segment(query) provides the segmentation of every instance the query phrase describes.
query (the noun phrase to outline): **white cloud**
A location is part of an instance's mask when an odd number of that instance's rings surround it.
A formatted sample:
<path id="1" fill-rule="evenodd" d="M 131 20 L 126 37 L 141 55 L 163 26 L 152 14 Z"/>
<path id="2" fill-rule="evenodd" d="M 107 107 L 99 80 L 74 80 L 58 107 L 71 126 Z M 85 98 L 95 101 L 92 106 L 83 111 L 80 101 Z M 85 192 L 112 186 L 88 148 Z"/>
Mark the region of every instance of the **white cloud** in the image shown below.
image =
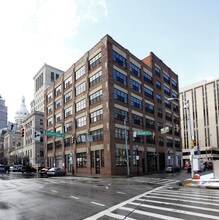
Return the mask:
<path id="1" fill-rule="evenodd" d="M 75 35 L 79 34 L 80 26 L 98 22 L 102 17 L 106 17 L 107 13 L 107 9 L 105 0 L 90 1 L 78 0 L 31 0 L 24 0 L 19 1 L 15 0 L 0 1 L 0 25 L 1 29 L 0 42 L 0 56 L 1 60 L 0 65 L 0 93 L 5 100 L 8 107 L 9 118 L 10 122 L 14 120 L 15 111 L 20 107 L 22 96 L 25 96 L 27 108 L 30 110 L 30 102 L 33 98 L 34 84 L 33 77 L 45 62 L 55 67 L 66 71 L 75 60 L 77 53 L 80 49 L 75 45 L 66 42 L 73 42 Z"/>

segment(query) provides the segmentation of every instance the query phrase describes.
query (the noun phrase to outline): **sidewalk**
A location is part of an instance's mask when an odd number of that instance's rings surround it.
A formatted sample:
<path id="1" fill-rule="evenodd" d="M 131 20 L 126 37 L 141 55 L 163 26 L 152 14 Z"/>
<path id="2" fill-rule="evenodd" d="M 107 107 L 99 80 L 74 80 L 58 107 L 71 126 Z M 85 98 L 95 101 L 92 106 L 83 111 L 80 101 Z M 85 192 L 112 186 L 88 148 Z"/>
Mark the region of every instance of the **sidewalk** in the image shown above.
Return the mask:
<path id="1" fill-rule="evenodd" d="M 214 179 L 214 174 L 212 173 L 204 175 L 200 175 L 200 179 L 186 179 L 184 182 L 184 184 L 185 186 L 194 187 L 206 188 L 213 189 L 219 189 L 219 179 Z"/>

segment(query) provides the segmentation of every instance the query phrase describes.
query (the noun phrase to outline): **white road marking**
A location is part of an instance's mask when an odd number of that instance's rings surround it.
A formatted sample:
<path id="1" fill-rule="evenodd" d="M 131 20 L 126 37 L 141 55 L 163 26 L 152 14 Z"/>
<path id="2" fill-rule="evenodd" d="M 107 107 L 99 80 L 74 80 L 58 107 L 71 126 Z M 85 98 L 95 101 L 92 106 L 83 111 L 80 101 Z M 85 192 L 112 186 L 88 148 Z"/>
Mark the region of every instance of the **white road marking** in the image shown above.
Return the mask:
<path id="1" fill-rule="evenodd" d="M 79 199 L 79 198 L 74 196 L 70 196 L 70 197 L 75 199 Z"/>
<path id="2" fill-rule="evenodd" d="M 215 216 L 202 213 L 198 213 L 198 212 L 182 210 L 170 208 L 159 207 L 151 205 L 142 204 L 140 203 L 130 202 L 129 204 L 137 206 L 141 205 L 139 206 L 147 208 L 154 210 L 154 209 L 159 210 L 172 212 L 177 213 L 190 215 L 202 217 L 216 220 L 219 220 L 219 217 Z M 122 209 L 125 207 L 121 207 Z"/>
<path id="3" fill-rule="evenodd" d="M 52 192 L 57 193 L 59 192 L 55 190 L 51 190 Z"/>
<path id="4" fill-rule="evenodd" d="M 192 209 L 196 209 L 208 211 L 219 212 L 219 210 L 217 209 L 208 208 L 202 207 L 191 205 L 177 204 L 179 203 L 164 202 L 158 201 L 147 199 L 138 199 L 138 201 L 142 202 L 146 202 L 159 204 L 166 205 L 176 206 L 188 208 Z"/>
<path id="5" fill-rule="evenodd" d="M 90 203 L 101 206 L 106 206 L 104 204 L 93 202 Z"/>
<path id="6" fill-rule="evenodd" d="M 125 220 L 123 219 L 128 220 L 138 220 L 133 218 L 132 218 L 117 214 L 113 213 L 108 213 L 107 216 L 108 216 L 115 219 L 120 219 Z"/>
<path id="7" fill-rule="evenodd" d="M 83 220 L 92 220 L 97 219 L 105 215 L 107 215 L 117 209 L 127 204 L 128 203 L 140 198 L 143 196 L 145 196 L 153 192 L 163 188 L 167 186 L 162 186 L 160 187 L 159 187 L 150 191 L 147 192 L 139 195 L 123 202 L 112 207 L 110 207 L 110 208 L 96 214 L 85 219 Z"/>
<path id="8" fill-rule="evenodd" d="M 181 218 L 179 218 L 168 216 L 166 214 L 164 215 L 153 213 L 148 212 L 139 210 L 131 209 L 133 208 L 123 207 L 118 208 L 124 210 L 131 212 L 147 216 L 149 216 L 162 219 L 167 220 L 185 220 Z"/>
<path id="9" fill-rule="evenodd" d="M 126 194 L 126 193 L 119 191 L 116 192 L 119 194 Z"/>

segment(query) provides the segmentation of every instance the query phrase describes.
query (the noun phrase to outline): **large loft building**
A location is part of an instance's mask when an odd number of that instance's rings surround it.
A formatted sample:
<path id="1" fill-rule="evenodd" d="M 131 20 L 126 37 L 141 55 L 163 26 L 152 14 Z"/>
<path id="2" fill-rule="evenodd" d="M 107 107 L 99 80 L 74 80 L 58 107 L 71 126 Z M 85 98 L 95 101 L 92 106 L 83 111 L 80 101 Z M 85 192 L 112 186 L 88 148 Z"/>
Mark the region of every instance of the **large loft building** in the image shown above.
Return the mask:
<path id="1" fill-rule="evenodd" d="M 44 92 L 46 88 L 54 82 L 62 75 L 64 71 L 60 70 L 45 63 L 35 75 L 33 78 L 34 80 L 34 99 L 31 103 L 31 113 L 33 113 L 35 111 L 39 111 L 44 112 Z"/>
<path id="2" fill-rule="evenodd" d="M 180 89 L 180 99 L 185 101 L 189 100 L 190 106 L 190 116 L 192 131 L 193 140 L 195 140 L 196 144 L 194 148 L 196 154 L 200 156 L 203 160 L 203 161 L 215 159 L 219 159 L 219 79 L 214 79 L 216 80 L 208 81 L 204 80 Z M 188 142 L 188 129 L 187 116 L 183 105 L 182 103 L 180 110 L 182 118 L 181 123 L 181 132 L 182 142 L 183 158 L 184 162 L 189 161 L 190 150 L 190 146 Z"/>
<path id="3" fill-rule="evenodd" d="M 45 91 L 45 130 L 57 133 L 65 133 L 65 138 L 59 137 L 45 136 L 45 161 L 47 166 L 56 166 L 65 168 L 67 172 L 109 175 L 141 174 L 146 172 L 164 170 L 167 164 L 182 165 L 182 157 L 179 133 L 175 132 L 173 128 L 175 122 L 179 122 L 179 111 L 178 104 L 172 104 L 167 98 L 178 97 L 178 76 L 156 56 L 152 53 L 143 60 L 139 59 L 115 41 L 108 34 L 89 51 L 79 60 L 75 63 L 52 85 Z M 160 128 L 169 126 L 169 133 L 161 134 Z M 135 131 L 147 131 L 149 135 L 145 136 Z M 153 132 L 156 134 L 153 139 Z"/>

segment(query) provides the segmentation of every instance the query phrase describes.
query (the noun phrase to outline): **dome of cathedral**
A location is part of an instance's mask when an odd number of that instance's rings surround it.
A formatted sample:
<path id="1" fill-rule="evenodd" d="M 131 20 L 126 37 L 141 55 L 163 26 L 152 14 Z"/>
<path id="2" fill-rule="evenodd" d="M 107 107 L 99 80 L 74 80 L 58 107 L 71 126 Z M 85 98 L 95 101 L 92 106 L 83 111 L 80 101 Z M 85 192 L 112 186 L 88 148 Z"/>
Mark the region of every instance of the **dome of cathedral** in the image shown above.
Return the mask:
<path id="1" fill-rule="evenodd" d="M 22 100 L 22 101 L 19 111 L 16 111 L 15 116 L 15 121 L 18 125 L 20 128 L 20 126 L 23 121 L 29 114 L 28 110 L 27 109 L 25 103 L 25 99 L 23 95 Z"/>

